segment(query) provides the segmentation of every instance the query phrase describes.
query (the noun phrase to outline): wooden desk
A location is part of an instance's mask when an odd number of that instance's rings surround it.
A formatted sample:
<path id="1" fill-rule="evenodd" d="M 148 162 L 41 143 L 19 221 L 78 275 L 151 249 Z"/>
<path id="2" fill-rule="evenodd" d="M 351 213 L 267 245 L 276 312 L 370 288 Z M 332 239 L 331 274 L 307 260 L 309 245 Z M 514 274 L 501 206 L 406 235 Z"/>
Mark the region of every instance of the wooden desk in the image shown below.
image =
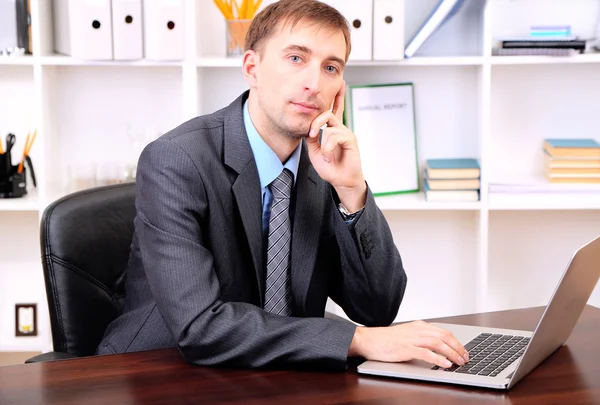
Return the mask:
<path id="1" fill-rule="evenodd" d="M 286 371 L 254 371 L 197 367 L 185 363 L 177 351 L 172 349 L 4 367 L 0 367 L 0 404 L 195 404 L 200 403 L 223 404 L 387 404 L 391 403 L 414 404 L 570 404 L 600 404 L 600 309 L 588 306 L 566 344 L 509 392 L 364 376 L 358 374 L 353 370 L 343 373 Z M 437 319 L 441 321 L 529 330 L 534 329 L 542 312 L 540 308 Z"/>

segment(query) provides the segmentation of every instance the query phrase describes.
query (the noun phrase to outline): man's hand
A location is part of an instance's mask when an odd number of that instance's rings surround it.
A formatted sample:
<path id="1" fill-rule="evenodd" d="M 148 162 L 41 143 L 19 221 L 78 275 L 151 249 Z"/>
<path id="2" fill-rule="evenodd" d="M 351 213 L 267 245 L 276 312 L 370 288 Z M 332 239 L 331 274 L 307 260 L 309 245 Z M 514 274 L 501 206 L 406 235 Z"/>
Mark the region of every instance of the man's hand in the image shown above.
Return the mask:
<path id="1" fill-rule="evenodd" d="M 370 360 L 375 360 L 389 362 L 400 362 L 419 359 L 444 368 L 451 368 L 451 362 L 460 365 L 465 364 L 468 360 L 468 352 L 449 331 L 427 323 L 422 320 L 408 323 L 386 327 L 367 328 L 362 326 L 357 328 L 349 350 L 348 356 L 360 356 Z"/>
<path id="2" fill-rule="evenodd" d="M 356 138 L 353 132 L 343 125 L 344 98 L 346 86 L 343 80 L 342 85 L 335 98 L 332 111 L 327 110 L 316 117 L 312 123 L 307 143 L 311 163 L 321 178 L 331 184 L 335 189 L 341 201 L 348 210 L 353 212 L 362 208 L 366 201 L 366 185 L 362 170 L 359 152 Z M 321 142 L 319 142 L 320 127 L 327 126 L 323 131 Z"/>

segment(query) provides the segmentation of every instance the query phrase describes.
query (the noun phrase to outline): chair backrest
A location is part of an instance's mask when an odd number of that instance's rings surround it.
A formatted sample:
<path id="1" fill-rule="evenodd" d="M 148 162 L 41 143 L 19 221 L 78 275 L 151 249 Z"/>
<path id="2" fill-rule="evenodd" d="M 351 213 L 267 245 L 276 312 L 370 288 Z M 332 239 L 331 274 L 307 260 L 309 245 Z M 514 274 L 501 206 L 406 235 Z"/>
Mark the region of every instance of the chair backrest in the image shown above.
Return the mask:
<path id="1" fill-rule="evenodd" d="M 51 324 L 54 351 L 69 353 L 76 356 L 94 355 L 108 324 L 122 312 L 126 271 L 134 229 L 135 205 L 135 183 L 127 183 L 85 190 L 68 195 L 54 202 L 47 207 L 42 216 L 40 237 L 43 269 Z"/>

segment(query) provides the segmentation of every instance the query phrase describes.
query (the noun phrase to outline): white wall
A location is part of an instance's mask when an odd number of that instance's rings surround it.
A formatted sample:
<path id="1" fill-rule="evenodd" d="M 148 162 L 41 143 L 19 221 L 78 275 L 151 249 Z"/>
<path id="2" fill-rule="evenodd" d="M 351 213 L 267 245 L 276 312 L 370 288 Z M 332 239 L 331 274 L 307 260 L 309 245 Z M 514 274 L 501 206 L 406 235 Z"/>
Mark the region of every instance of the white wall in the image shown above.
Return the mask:
<path id="1" fill-rule="evenodd" d="M 470 0 L 462 11 L 428 41 L 415 58 L 401 62 L 350 63 L 344 77 L 349 84 L 408 82 L 414 83 L 419 159 L 421 166 L 429 157 L 478 157 L 484 167 L 482 201 L 465 205 L 427 203 L 421 194 L 379 198 L 378 203 L 383 208 L 409 277 L 408 288 L 397 321 L 545 304 L 573 251 L 600 232 L 600 198 L 589 195 L 500 195 L 488 192 L 487 184 L 516 176 L 523 179 L 540 174 L 541 141 L 546 137 L 599 137 L 596 112 L 600 110 L 600 56 L 586 55 L 570 59 L 490 57 L 491 49 L 498 37 L 525 35 L 529 21 L 554 24 L 570 20 L 582 37 L 593 33 L 600 9 L 600 0 L 491 0 L 484 16 L 480 0 Z M 194 115 L 210 112 L 227 105 L 247 87 L 236 60 L 225 59 L 225 25 L 212 0 L 187 0 L 186 21 L 195 24 L 186 28 L 186 58 L 183 62 L 94 63 L 53 56 L 48 1 L 32 0 L 35 46 L 39 56 L 21 61 L 0 60 L 0 137 L 11 131 L 19 135 L 16 151 L 22 151 L 26 133 L 36 128 L 40 131 L 32 155 L 41 185 L 23 201 L 0 201 L 0 350 L 50 350 L 50 336 L 39 253 L 39 219 L 47 203 L 65 192 L 64 179 L 68 166 L 77 162 L 104 164 L 131 156 L 131 133 L 140 133 L 148 141 Z M 39 338 L 14 338 L 14 303 L 38 302 Z M 405 37 L 409 38 L 436 0 L 406 0 Z M 589 303 L 600 307 L 600 286 L 596 288 Z"/>

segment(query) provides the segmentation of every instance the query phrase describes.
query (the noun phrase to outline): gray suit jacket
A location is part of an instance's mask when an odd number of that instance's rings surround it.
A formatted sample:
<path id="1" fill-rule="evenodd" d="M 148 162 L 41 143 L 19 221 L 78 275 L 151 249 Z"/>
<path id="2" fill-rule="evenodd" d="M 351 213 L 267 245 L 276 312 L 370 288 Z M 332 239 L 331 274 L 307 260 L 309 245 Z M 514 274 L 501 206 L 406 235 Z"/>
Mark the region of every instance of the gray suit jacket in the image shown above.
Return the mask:
<path id="1" fill-rule="evenodd" d="M 265 286 L 265 252 L 261 229 L 261 190 L 257 168 L 243 123 L 242 106 L 248 95 L 247 91 L 227 107 L 210 115 L 195 118 L 174 129 L 146 147 L 138 162 L 135 230 L 127 275 L 124 313 L 110 324 L 98 349 L 99 354 L 119 353 L 177 346 L 187 361 L 201 365 L 223 365 L 249 367 L 292 365 L 344 369 L 355 327 L 352 323 L 323 318 L 327 296 L 331 297 L 356 322 L 366 325 L 389 325 L 395 318 L 405 290 L 406 276 L 389 228 L 370 191 L 363 214 L 348 227 L 335 206 L 333 188 L 320 178 L 310 163 L 306 149 L 302 151 L 294 192 L 295 203 L 291 255 L 291 275 L 293 302 L 292 317 L 275 316 L 262 310 Z"/>

